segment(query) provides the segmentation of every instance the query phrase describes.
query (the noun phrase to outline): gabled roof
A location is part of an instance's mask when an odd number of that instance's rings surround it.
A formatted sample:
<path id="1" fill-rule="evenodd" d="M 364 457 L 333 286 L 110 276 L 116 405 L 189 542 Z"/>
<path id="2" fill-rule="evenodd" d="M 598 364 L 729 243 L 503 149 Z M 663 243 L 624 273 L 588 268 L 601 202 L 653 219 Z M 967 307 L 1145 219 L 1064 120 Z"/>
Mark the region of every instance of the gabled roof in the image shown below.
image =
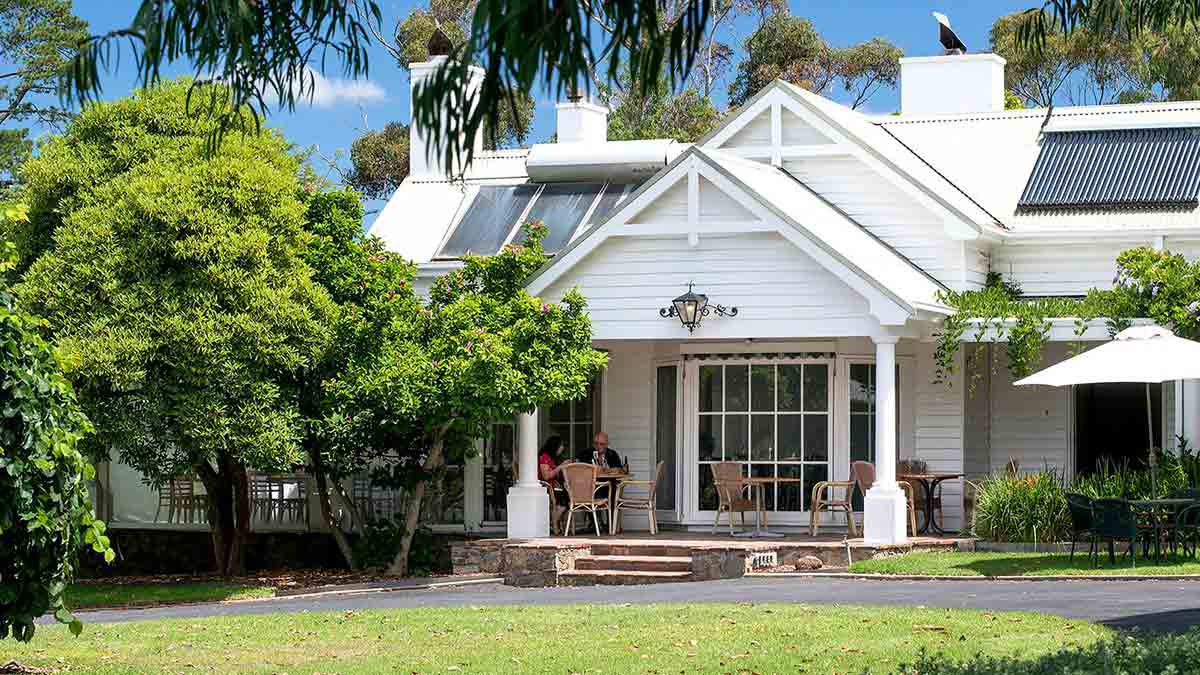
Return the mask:
<path id="1" fill-rule="evenodd" d="M 785 238 L 804 242 L 805 247 L 832 261 L 856 278 L 848 283 L 863 282 L 913 317 L 920 311 L 951 313 L 937 298 L 945 287 L 874 236 L 852 219 L 781 168 L 746 160 L 726 152 L 693 146 L 646 183 L 608 219 L 590 229 L 535 273 L 526 283 L 532 293 L 540 293 L 579 261 L 571 253 L 594 247 L 605 237 L 606 227 L 625 223 L 649 204 L 641 198 L 663 180 L 678 180 L 681 167 L 694 159 L 713 169 L 743 193 L 779 219 L 786 227 Z"/>

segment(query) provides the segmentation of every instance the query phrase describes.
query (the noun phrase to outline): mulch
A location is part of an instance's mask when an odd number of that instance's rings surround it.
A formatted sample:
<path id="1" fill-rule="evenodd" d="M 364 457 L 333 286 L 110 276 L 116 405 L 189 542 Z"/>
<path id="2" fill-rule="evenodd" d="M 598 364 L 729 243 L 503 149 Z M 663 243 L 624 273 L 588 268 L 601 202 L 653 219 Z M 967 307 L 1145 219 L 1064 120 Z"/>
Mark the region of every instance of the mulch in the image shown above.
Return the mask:
<path id="1" fill-rule="evenodd" d="M 237 583 L 251 585 L 267 586 L 280 590 L 293 590 L 333 585 L 344 585 L 397 579 L 397 577 L 378 572 L 354 572 L 342 569 L 286 569 L 262 570 L 248 575 L 224 577 L 213 574 L 201 575 L 149 575 L 123 576 L 77 580 L 77 584 L 112 585 L 136 584 L 165 585 L 201 582 Z M 0 669 L 0 674 L 7 672 Z"/>

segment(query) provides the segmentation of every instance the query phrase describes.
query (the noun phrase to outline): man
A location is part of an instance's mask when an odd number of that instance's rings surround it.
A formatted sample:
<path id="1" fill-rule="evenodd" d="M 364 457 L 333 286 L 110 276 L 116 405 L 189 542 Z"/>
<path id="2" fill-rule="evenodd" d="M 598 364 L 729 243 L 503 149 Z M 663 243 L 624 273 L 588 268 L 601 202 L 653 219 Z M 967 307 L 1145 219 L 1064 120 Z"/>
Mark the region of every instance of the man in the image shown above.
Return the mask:
<path id="1" fill-rule="evenodd" d="M 609 447 L 609 439 L 606 432 L 600 431 L 595 434 L 593 441 L 593 446 L 578 458 L 581 461 L 606 466 L 610 468 L 621 468 L 623 463 L 619 454 Z"/>

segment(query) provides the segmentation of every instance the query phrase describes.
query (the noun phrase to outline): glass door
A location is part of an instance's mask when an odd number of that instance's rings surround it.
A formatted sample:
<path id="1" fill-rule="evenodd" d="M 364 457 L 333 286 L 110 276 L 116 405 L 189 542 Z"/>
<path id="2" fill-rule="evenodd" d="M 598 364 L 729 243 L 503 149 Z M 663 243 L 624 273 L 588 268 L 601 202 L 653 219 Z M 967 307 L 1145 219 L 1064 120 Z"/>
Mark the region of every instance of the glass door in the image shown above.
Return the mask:
<path id="1" fill-rule="evenodd" d="M 664 465 L 656 490 L 656 509 L 674 513 L 676 509 L 676 480 L 678 464 L 677 432 L 678 422 L 678 365 L 664 365 L 656 367 L 656 386 L 655 459 L 651 467 L 651 472 L 660 460 Z"/>
<path id="2" fill-rule="evenodd" d="M 828 361 L 753 360 L 721 363 L 703 363 L 698 366 L 697 447 L 697 509 L 712 512 L 718 505 L 710 465 L 722 461 L 743 462 L 745 475 L 796 478 L 801 482 L 771 485 L 765 492 L 765 508 L 776 512 L 797 514 L 808 510 L 812 486 L 830 476 L 831 418 L 831 365 Z"/>

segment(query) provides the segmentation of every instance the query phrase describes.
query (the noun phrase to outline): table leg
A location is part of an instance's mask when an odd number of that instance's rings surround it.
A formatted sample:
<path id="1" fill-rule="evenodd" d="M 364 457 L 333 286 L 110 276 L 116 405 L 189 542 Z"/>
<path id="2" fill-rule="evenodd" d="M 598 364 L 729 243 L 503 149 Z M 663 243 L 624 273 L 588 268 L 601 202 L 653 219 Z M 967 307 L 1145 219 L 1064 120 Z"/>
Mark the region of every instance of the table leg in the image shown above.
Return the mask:
<path id="1" fill-rule="evenodd" d="M 936 499 L 935 495 L 937 487 L 942 483 L 942 479 L 934 479 L 928 483 L 927 492 L 926 521 L 925 532 L 933 532 L 940 535 L 944 535 L 945 533 L 940 526 L 938 526 L 934 517 L 934 507 Z"/>

